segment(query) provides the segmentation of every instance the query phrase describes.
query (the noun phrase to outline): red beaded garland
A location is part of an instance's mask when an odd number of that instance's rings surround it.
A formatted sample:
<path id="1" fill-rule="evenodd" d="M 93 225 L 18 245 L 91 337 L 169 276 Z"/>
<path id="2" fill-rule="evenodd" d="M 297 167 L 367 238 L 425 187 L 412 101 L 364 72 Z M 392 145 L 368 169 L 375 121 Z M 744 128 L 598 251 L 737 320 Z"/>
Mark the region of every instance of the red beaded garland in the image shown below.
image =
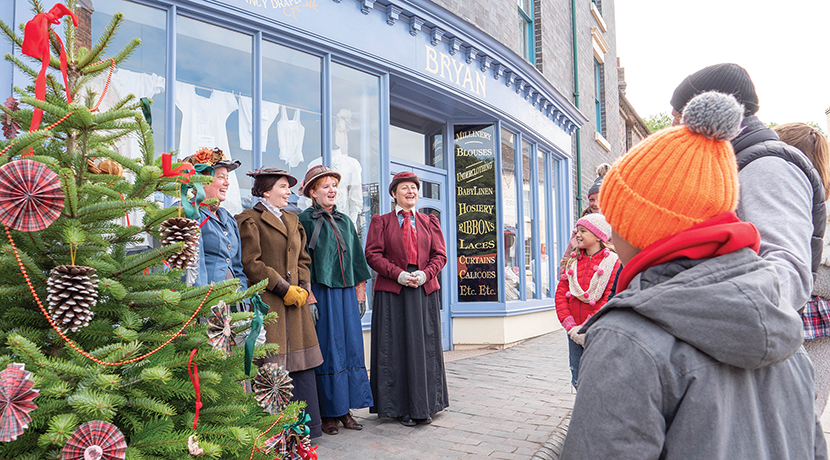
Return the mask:
<path id="1" fill-rule="evenodd" d="M 10 231 L 5 225 L 4 229 L 7 235 L 22 274 L 39 308 L 55 331 L 76 351 L 91 360 L 101 365 L 113 367 L 140 361 L 152 355 L 168 345 L 189 325 L 199 312 L 208 298 L 213 289 L 212 283 L 199 306 L 181 329 L 168 340 L 157 348 L 146 354 L 126 361 L 111 363 L 106 362 L 96 358 L 83 350 L 78 346 L 61 331 L 54 322 L 44 307 L 36 292 L 26 271 L 17 249 Z"/>

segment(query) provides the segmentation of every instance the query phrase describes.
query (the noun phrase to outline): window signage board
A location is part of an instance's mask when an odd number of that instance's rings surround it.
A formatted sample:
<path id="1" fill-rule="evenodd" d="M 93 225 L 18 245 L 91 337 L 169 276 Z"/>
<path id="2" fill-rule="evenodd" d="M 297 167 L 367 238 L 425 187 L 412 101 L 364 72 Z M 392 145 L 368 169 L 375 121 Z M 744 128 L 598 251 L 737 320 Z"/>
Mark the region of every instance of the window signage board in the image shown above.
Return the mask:
<path id="1" fill-rule="evenodd" d="M 459 302 L 498 301 L 499 296 L 497 244 L 497 233 L 495 129 L 495 125 L 456 125 L 454 135 L 456 190 L 455 210 L 456 216 L 456 232 L 458 291 Z"/>

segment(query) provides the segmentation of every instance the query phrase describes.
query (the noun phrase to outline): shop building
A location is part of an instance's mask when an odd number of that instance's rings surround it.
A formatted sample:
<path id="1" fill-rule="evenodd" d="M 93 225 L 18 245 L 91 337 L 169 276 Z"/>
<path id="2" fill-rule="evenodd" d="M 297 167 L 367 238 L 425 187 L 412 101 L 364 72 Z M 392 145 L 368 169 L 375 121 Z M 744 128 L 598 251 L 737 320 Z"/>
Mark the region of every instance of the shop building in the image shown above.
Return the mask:
<path id="1" fill-rule="evenodd" d="M 372 214 L 389 212 L 394 206 L 387 192 L 392 175 L 403 170 L 415 172 L 423 181 L 419 210 L 439 216 L 447 242 L 448 263 L 441 274 L 444 348 L 508 344 L 560 328 L 553 302 L 558 261 L 574 221 L 574 200 L 590 187 L 596 164 L 612 161 L 624 151 L 618 95 L 612 0 L 520 0 L 516 3 L 485 0 L 82 0 L 76 9 L 94 42 L 117 12 L 125 15 L 111 53 L 137 37 L 142 43 L 113 75 L 109 96 L 115 101 L 130 94 L 151 98 L 156 151 L 178 151 L 180 159 L 203 147 L 218 147 L 244 164 L 234 175 L 225 206 L 232 214 L 251 206 L 250 179 L 243 171 L 260 167 L 280 167 L 301 179 L 309 167 L 323 162 L 343 174 L 337 208 L 351 217 L 364 238 Z M 29 81 L 0 63 L 0 98 Z M 28 1 L 11 0 L 13 7 L 0 12 L 5 22 L 19 24 L 31 18 Z M 135 146 L 126 141 L 117 147 L 127 156 Z M 106 76 L 89 83 L 94 90 L 102 88 Z M 363 318 L 367 336 L 372 311 Z"/>

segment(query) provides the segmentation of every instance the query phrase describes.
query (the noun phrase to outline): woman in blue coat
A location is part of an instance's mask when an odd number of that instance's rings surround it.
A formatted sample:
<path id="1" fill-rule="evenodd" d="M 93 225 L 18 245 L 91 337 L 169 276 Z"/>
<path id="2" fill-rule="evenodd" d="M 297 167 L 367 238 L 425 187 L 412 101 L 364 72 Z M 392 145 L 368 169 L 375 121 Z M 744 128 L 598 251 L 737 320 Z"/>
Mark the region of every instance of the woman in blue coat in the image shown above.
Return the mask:
<path id="1" fill-rule="evenodd" d="M 193 285 L 200 286 L 235 278 L 240 279 L 240 289 L 247 289 L 247 278 L 242 268 L 240 238 L 237 222 L 231 214 L 219 205 L 225 200 L 229 184 L 229 174 L 242 165 L 238 160 L 229 161 L 219 148 L 211 150 L 203 149 L 184 160 L 194 165 L 201 174 L 212 175 L 214 179 L 212 183 L 204 187 L 205 200 L 216 198 L 220 203 L 210 206 L 200 206 L 200 215 L 201 233 L 199 243 L 199 256 L 197 272 Z"/>

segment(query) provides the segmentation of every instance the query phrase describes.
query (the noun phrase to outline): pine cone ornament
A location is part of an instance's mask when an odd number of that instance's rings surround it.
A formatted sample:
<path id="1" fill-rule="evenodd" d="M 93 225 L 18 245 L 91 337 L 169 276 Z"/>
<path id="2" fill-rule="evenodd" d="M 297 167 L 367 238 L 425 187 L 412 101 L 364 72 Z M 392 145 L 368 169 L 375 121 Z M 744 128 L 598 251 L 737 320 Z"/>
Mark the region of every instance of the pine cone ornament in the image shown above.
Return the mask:
<path id="1" fill-rule="evenodd" d="M 200 233 L 199 224 L 196 220 L 180 217 L 173 217 L 162 223 L 160 230 L 162 238 L 162 244 L 167 245 L 182 241 L 186 243 L 182 251 L 169 257 L 166 261 L 171 268 L 180 269 L 184 269 L 191 265 L 196 259 L 198 255 L 198 244 Z"/>
<path id="2" fill-rule="evenodd" d="M 94 314 L 91 310 L 97 303 L 98 292 L 97 288 L 98 278 L 94 268 L 84 266 L 68 265 L 62 265 L 52 269 L 47 284 L 49 311 L 50 315 L 60 328 L 74 332 L 80 328 L 87 326 Z"/>

